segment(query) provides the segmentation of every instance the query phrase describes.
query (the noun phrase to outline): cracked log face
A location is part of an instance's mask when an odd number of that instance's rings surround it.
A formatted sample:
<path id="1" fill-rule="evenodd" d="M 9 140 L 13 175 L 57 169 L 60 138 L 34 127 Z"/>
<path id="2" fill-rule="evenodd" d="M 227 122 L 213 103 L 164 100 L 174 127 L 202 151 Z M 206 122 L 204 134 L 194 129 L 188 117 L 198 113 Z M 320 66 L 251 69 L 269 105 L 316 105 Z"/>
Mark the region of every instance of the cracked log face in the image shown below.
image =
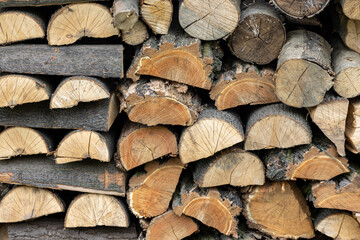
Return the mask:
<path id="1" fill-rule="evenodd" d="M 317 1 L 309 0 L 274 0 L 272 1 L 275 5 L 275 6 L 288 16 L 295 18 L 313 17 L 315 15 L 319 13 L 329 4 L 330 0 L 315 0 Z"/>
<path id="2" fill-rule="evenodd" d="M 114 158 L 121 169 L 122 168 L 128 171 L 136 167 L 156 159 L 167 155 L 176 156 L 178 152 L 177 140 L 175 134 L 166 127 L 160 126 L 147 127 L 146 125 L 139 124 L 128 121 L 123 127 L 117 145 L 117 154 L 118 158 Z"/>
<path id="3" fill-rule="evenodd" d="M 310 127 L 305 117 L 305 114 L 299 110 L 287 106 L 282 103 L 263 106 L 250 113 L 246 126 L 244 150 L 254 150 L 278 148 L 287 148 L 304 144 L 310 144 L 312 136 Z"/>
<path id="4" fill-rule="evenodd" d="M 68 209 L 66 214 L 64 226 L 65 228 L 88 227 L 104 226 L 121 227 L 129 227 L 129 215 L 125 204 L 119 199 L 113 196 L 110 196 L 98 194 L 83 194 L 76 197 L 71 203 Z"/>
<path id="5" fill-rule="evenodd" d="M 6 44 L 21 41 L 32 39 L 41 38 L 45 38 L 45 24 L 40 18 L 33 14 L 21 11 L 4 11 L 0 13 L 0 44 Z"/>
<path id="6" fill-rule="evenodd" d="M 146 173 L 140 172 L 133 175 L 129 182 L 129 189 L 127 193 L 127 196 L 129 208 L 137 218 L 148 218 L 160 215 L 165 212 L 168 208 L 179 180 L 180 175 L 184 167 L 179 158 L 172 158 L 164 162 L 155 161 L 145 165 L 145 169 Z"/>
<path id="7" fill-rule="evenodd" d="M 342 6 L 342 10 L 343 12 L 348 18 L 356 20 L 360 20 L 360 6 L 358 1 L 356 0 L 341 0 L 340 3 Z"/>
<path id="8" fill-rule="evenodd" d="M 53 150 L 54 146 L 50 138 L 45 134 L 40 131 L 29 128 L 23 127 L 12 127 L 6 129 L 0 133 L 0 160 L 9 159 L 16 156 L 30 155 L 45 154 L 49 154 Z"/>
<path id="9" fill-rule="evenodd" d="M 294 183 L 288 182 L 272 182 L 261 186 L 257 186 L 251 189 L 247 194 L 243 195 L 244 213 L 249 227 L 257 229 L 260 231 L 270 235 L 274 238 L 290 238 L 294 239 L 303 238 L 312 238 L 315 236 L 312 222 L 310 212 L 305 199 L 301 192 Z"/>
<path id="10" fill-rule="evenodd" d="M 167 34 L 172 21 L 173 9 L 172 0 L 142 0 L 141 3 L 140 10 L 142 18 L 144 21 L 151 29 L 155 34 Z"/>
<path id="11" fill-rule="evenodd" d="M 27 103 L 31 103 L 44 101 L 50 99 L 52 89 L 49 83 L 41 79 L 30 76 L 10 74 L 11 75 L 6 75 L 0 76 L 0 107 L 8 107 L 12 108 L 17 105 L 21 105 Z"/>
<path id="12" fill-rule="evenodd" d="M 50 109 L 63 108 L 69 108 L 77 106 L 81 102 L 85 102 L 98 101 L 98 100 L 110 98 L 110 88 L 107 83 L 102 80 L 96 79 L 97 78 L 78 76 L 80 77 L 72 77 L 64 79 L 59 85 L 53 94 L 50 103 Z"/>
<path id="13" fill-rule="evenodd" d="M 14 188 L 5 195 L 2 199 L 0 203 L 0 223 L 8 223 L 19 222 L 36 218 L 48 215 L 65 211 L 65 208 L 60 198 L 52 192 L 48 190 L 31 187 L 21 186 Z"/>
<path id="14" fill-rule="evenodd" d="M 102 38 L 106 38 L 119 35 L 119 31 L 112 24 L 113 19 L 109 10 L 105 7 L 99 4 L 93 3 L 80 3 L 66 6 L 57 11 L 52 17 L 49 23 L 47 31 L 48 45 L 70 45 L 83 37 Z"/>
<path id="15" fill-rule="evenodd" d="M 235 29 L 239 21 L 240 17 L 239 1 L 235 0 L 224 0 L 220 2 L 217 0 L 181 0 L 179 10 L 179 19 L 181 27 L 190 35 L 199 39 L 208 41 L 221 39 L 232 33 Z"/>
<path id="16" fill-rule="evenodd" d="M 112 9 L 113 15 L 113 25 L 117 28 L 121 30 L 128 30 L 134 27 L 135 23 L 138 22 L 139 16 L 139 1 L 127 0 L 114 0 Z"/>
<path id="17" fill-rule="evenodd" d="M 179 144 L 179 153 L 181 160 L 184 164 L 214 155 L 217 152 L 241 142 L 244 140 L 244 136 L 242 124 L 240 117 L 235 113 L 227 111 L 220 111 L 213 107 L 208 107 L 200 113 L 198 121 L 193 125 L 183 130 Z"/>
<path id="18" fill-rule="evenodd" d="M 360 151 L 360 98 L 358 98 L 350 100 L 348 111 L 348 115 L 346 121 L 346 127 L 345 131 L 346 141 L 346 148 L 357 155 Z"/>

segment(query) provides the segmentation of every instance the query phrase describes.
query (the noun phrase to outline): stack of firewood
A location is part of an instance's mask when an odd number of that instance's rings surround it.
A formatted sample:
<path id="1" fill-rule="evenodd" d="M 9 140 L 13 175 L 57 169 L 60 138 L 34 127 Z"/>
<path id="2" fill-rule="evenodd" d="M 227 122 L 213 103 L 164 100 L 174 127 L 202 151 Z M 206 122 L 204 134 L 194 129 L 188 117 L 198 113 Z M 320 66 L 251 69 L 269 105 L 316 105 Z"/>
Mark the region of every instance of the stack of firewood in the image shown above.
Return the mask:
<path id="1" fill-rule="evenodd" d="M 0 239 L 76 239 L 238 239 L 360 239 L 360 168 L 356 163 L 360 149 L 360 58 L 360 3 L 356 0 L 271 0 L 172 0 L 2 0 L 0 4 L 0 82 L 0 221 Z"/>

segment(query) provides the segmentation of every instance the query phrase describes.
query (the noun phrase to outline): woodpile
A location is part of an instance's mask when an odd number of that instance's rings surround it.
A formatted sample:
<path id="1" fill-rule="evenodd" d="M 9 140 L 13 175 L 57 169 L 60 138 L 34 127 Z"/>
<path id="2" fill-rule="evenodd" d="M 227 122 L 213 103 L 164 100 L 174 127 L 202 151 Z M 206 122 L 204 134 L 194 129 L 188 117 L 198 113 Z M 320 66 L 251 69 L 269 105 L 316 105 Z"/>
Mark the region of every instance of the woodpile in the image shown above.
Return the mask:
<path id="1" fill-rule="evenodd" d="M 84 0 L 0 0 L 0 239 L 9 240 L 39 239 L 196 240 L 200 239 L 227 240 L 313 239 L 360 240 L 360 114 L 360 2 L 355 0 Z"/>

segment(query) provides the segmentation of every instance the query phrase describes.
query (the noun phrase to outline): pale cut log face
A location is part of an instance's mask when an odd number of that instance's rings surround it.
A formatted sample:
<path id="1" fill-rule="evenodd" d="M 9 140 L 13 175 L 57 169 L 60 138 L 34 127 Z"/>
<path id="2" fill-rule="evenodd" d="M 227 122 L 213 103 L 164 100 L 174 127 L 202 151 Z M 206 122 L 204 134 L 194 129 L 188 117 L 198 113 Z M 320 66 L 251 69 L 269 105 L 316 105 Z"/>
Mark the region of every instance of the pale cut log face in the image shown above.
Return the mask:
<path id="1" fill-rule="evenodd" d="M 62 8 L 54 14 L 50 21 L 47 32 L 47 36 L 49 45 L 67 45 L 75 42 L 82 37 L 103 38 L 119 35 L 119 31 L 112 25 L 112 16 L 109 10 L 105 7 L 99 4 L 91 3 L 83 3 L 79 4 L 73 4 Z"/>
<path id="2" fill-rule="evenodd" d="M 43 137 L 43 136 L 36 131 L 30 128 L 22 127 L 13 127 L 6 129 L 0 133 L 0 160 L 6 159 L 10 159 L 11 157 L 25 155 L 48 154 L 50 151 L 48 144 Z"/>
<path id="3" fill-rule="evenodd" d="M 13 108 L 14 106 L 29 103 L 39 102 L 47 100 L 50 98 L 50 92 L 44 81 L 32 77 L 21 75 L 5 75 L 0 77 L 0 107 L 8 107 Z"/>
<path id="4" fill-rule="evenodd" d="M 122 35 L 122 40 L 126 43 L 133 46 L 138 45 L 142 43 L 149 38 L 149 34 L 146 25 L 140 20 L 138 20 L 133 27 L 129 30 L 123 30 L 121 31 Z"/>
<path id="5" fill-rule="evenodd" d="M 65 228 L 86 227 L 104 226 L 123 227 L 129 227 L 129 217 L 126 209 L 123 203 L 115 197 L 106 195 L 94 194 L 84 194 L 75 198 L 70 205 L 67 211 L 65 219 Z"/>
<path id="6" fill-rule="evenodd" d="M 348 213 L 344 212 L 340 212 L 340 213 L 331 214 L 318 223 L 315 227 L 318 231 L 328 236 L 338 240 L 355 239 L 357 239 L 353 237 L 360 236 L 360 224 Z"/>
<path id="7" fill-rule="evenodd" d="M 358 96 L 360 92 L 360 81 L 357 80 L 360 78 L 360 68 L 356 67 L 352 67 L 354 68 L 348 68 L 342 71 L 335 77 L 334 84 L 334 90 L 341 96 L 348 98 L 352 98 Z"/>
<path id="8" fill-rule="evenodd" d="M 317 1 L 311 0 L 273 0 L 274 4 L 282 11 L 292 17 L 297 18 L 311 17 L 315 15 L 325 8 L 330 1 L 331 0 L 315 0 Z"/>
<path id="9" fill-rule="evenodd" d="M 360 53 L 360 21 L 352 20 L 353 19 L 348 19 L 346 23 L 346 33 L 344 41 L 347 47 L 359 53 Z"/>
<path id="10" fill-rule="evenodd" d="M 169 28 L 172 21 L 173 8 L 171 0 L 143 0 L 142 2 L 141 11 L 141 15 L 144 20 L 149 26 L 155 34 L 167 34 Z"/>
<path id="11" fill-rule="evenodd" d="M 50 190 L 41 189 L 30 187 L 21 186 L 15 188 L 6 194 L 0 203 L 0 222 L 18 222 L 36 218 L 47 215 L 62 212 L 65 210 L 63 205 L 60 199 L 54 194 Z"/>
<path id="12" fill-rule="evenodd" d="M 44 38 L 45 34 L 44 28 L 39 20 L 34 18 L 34 17 L 27 13 L 18 11 L 7 11 L 0 14 L 0 44 L 4 44 L 26 40 L 31 39 L 40 38 Z"/>
<path id="13" fill-rule="evenodd" d="M 348 18 L 356 20 L 360 20 L 360 6 L 358 0 L 343 0 L 341 1 L 342 7 L 342 9 L 344 13 Z"/>

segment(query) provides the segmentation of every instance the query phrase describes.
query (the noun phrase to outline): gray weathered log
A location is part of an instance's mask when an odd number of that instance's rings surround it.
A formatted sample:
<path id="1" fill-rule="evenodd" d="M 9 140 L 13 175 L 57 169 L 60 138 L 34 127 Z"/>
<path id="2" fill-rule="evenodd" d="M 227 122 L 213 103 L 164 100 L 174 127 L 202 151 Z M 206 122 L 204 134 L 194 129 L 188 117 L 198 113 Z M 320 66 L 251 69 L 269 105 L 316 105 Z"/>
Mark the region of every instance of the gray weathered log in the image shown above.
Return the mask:
<path id="1" fill-rule="evenodd" d="M 0 8 L 5 7 L 15 7 L 34 6 L 39 6 L 56 5 L 60 5 L 70 3 L 86 2 L 101 1 L 110 1 L 108 0 L 1 0 L 0 3 Z"/>

